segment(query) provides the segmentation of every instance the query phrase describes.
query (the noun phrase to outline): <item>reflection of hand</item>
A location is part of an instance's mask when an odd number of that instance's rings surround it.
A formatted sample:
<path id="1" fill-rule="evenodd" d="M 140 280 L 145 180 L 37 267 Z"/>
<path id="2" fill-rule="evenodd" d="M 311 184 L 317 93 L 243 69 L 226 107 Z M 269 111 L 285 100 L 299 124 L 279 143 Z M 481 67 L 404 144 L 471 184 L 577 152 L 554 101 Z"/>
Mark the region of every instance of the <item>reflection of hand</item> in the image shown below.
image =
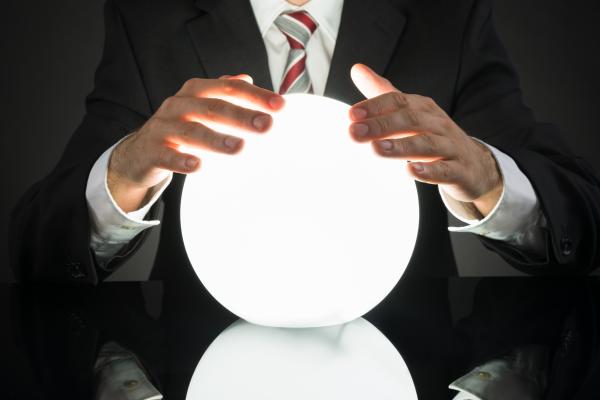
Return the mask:
<path id="1" fill-rule="evenodd" d="M 428 183 L 440 185 L 444 192 L 456 200 L 464 202 L 472 202 L 484 216 L 490 213 L 499 199 L 503 186 L 501 175 L 494 157 L 486 146 L 468 136 L 432 99 L 414 94 L 405 94 L 394 87 L 390 82 L 362 64 L 356 64 L 352 69 L 352 78 L 356 86 L 368 98 L 352 106 L 350 116 L 353 122 L 349 130 L 354 139 L 361 142 L 371 141 L 378 155 L 411 161 L 407 166 L 409 173 L 417 180 Z"/>
<path id="2" fill-rule="evenodd" d="M 279 110 L 283 105 L 283 98 L 279 95 L 251 84 L 251 78 L 245 74 L 234 77 L 223 77 L 219 79 L 192 79 L 186 82 L 177 94 L 166 99 L 157 111 L 140 129 L 120 143 L 112 153 L 108 171 L 108 187 L 117 204 L 127 213 L 141 207 L 149 189 L 163 181 L 171 172 L 188 173 L 196 171 L 200 165 L 200 159 L 194 155 L 181 153 L 178 149 L 181 145 L 234 155 L 242 148 L 243 142 L 241 138 L 216 132 L 204 125 L 202 121 L 213 122 L 248 131 L 259 133 L 267 131 L 272 123 L 272 117 L 267 113 L 237 106 L 223 99 L 237 98 L 249 103 L 250 107 L 270 111 Z"/>

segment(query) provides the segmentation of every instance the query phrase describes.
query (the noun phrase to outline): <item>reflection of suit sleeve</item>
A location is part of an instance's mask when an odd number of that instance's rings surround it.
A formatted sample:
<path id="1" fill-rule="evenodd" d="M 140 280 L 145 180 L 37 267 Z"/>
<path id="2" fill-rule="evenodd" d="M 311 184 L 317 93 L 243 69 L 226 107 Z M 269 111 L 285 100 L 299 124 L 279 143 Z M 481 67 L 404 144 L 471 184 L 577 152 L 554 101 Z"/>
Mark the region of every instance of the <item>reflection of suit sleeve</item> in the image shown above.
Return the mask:
<path id="1" fill-rule="evenodd" d="M 600 181 L 585 162 L 572 154 L 564 139 L 554 126 L 536 122 L 530 109 L 523 104 L 518 78 L 496 33 L 492 23 L 491 0 L 474 1 L 470 21 L 465 30 L 459 74 L 457 82 L 455 100 L 451 108 L 451 115 L 466 132 L 497 148 L 511 157 L 532 183 L 548 225 L 545 235 L 547 254 L 541 260 L 531 259 L 516 248 L 503 242 L 481 237 L 485 246 L 495 251 L 514 266 L 530 273 L 566 273 L 587 272 L 600 263 Z"/>
<path id="2" fill-rule="evenodd" d="M 90 221 L 85 195 L 86 183 L 92 166 L 102 153 L 125 135 L 140 126 L 150 114 L 150 107 L 137 64 L 116 6 L 110 0 L 106 2 L 105 12 L 106 30 L 104 54 L 95 76 L 95 89 L 86 100 L 86 113 L 82 122 L 70 140 L 58 164 L 49 175 L 32 187 L 23 197 L 13 213 L 11 223 L 11 262 L 19 279 L 40 279 L 81 283 L 96 283 L 99 279 L 90 245 Z M 136 239 L 122 251 L 121 257 L 131 251 L 140 241 Z"/>
<path id="3" fill-rule="evenodd" d="M 455 389 L 477 394 L 469 398 L 496 399 L 535 398 L 562 399 L 582 399 L 597 398 L 598 366 L 599 349 L 596 335 L 600 320 L 595 310 L 600 304 L 598 279 L 484 278 L 478 282 L 472 300 L 473 307 L 469 315 L 458 320 L 455 326 L 453 348 L 460 349 L 453 361 L 456 381 L 451 384 Z"/>

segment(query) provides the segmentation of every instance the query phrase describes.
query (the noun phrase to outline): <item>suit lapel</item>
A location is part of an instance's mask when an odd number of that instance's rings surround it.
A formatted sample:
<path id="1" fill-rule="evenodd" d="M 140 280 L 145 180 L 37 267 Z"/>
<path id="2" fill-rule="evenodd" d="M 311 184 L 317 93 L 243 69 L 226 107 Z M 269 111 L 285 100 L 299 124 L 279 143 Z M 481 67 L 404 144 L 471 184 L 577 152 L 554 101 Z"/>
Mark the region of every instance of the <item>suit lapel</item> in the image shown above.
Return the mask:
<path id="1" fill-rule="evenodd" d="M 233 75 L 241 73 L 246 73 L 252 76 L 256 85 L 272 90 L 272 82 L 270 76 L 266 50 L 249 1 L 245 0 L 196 0 L 196 5 L 204 12 L 197 17 L 187 22 L 187 27 L 199 59 L 205 71 L 208 78 L 217 78 L 223 75 Z"/>
<path id="2" fill-rule="evenodd" d="M 209 78 L 215 78 L 227 74 L 247 73 L 252 76 L 256 85 L 272 90 L 272 83 L 269 70 L 266 50 L 249 1 L 245 0 L 196 0 L 196 5 L 203 12 L 186 24 L 200 62 Z M 398 4 L 393 4 L 392 0 L 369 1 L 361 0 L 345 0 L 340 26 L 325 91 L 326 96 L 352 103 L 362 100 L 362 96 L 354 86 L 350 77 L 350 69 L 357 61 L 368 65 L 378 73 L 383 75 L 404 28 L 406 19 Z"/>
<path id="3" fill-rule="evenodd" d="M 352 65 L 359 62 L 367 65 L 379 74 L 383 75 L 404 28 L 406 21 L 406 17 L 401 11 L 398 4 L 392 4 L 391 0 L 368 1 L 364 0 L 345 0 L 338 35 L 325 91 L 326 96 L 341 100 L 352 104 L 364 98 L 351 82 L 350 71 Z"/>

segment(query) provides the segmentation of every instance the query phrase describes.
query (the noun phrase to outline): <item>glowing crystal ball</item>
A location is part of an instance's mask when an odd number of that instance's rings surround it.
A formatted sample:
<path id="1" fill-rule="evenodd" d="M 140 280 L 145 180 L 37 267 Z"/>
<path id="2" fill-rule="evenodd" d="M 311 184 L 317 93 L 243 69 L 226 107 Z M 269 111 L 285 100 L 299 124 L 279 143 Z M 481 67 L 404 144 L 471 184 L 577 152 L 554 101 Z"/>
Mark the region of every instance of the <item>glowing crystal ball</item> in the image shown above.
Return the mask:
<path id="1" fill-rule="evenodd" d="M 412 254 L 418 230 L 419 210 L 415 184 L 408 174 L 403 161 L 379 157 L 368 143 L 356 143 L 349 134 L 349 106 L 336 100 L 312 95 L 296 94 L 286 96 L 284 109 L 274 114 L 273 128 L 264 135 L 235 133 L 246 139 L 243 150 L 235 156 L 206 152 L 200 153 L 202 169 L 186 178 L 181 205 L 181 226 L 186 251 L 198 277 L 214 298 L 236 315 L 256 324 L 285 327 L 311 327 L 341 324 L 361 316 L 378 304 L 393 288 L 402 276 Z"/>
<path id="2" fill-rule="evenodd" d="M 373 325 L 361 318 L 341 326 L 301 329 L 269 328 L 238 321 L 229 327 L 216 338 L 201 358 L 188 387 L 186 399 L 225 400 L 237 399 L 258 400 L 304 400 L 335 399 L 358 400 L 373 399 L 382 400 L 393 399 L 416 400 L 417 396 L 415 387 L 407 365 L 391 342 Z"/>

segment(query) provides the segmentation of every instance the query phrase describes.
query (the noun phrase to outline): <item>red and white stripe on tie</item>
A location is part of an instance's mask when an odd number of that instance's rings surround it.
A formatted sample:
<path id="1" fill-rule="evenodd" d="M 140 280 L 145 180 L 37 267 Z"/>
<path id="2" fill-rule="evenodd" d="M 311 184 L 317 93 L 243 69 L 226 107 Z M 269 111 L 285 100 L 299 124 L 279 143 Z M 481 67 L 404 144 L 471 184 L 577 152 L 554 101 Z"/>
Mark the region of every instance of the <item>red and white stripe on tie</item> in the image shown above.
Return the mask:
<path id="1" fill-rule="evenodd" d="M 305 48 L 311 36 L 316 29 L 318 25 L 314 19 L 306 11 L 298 11 L 294 12 L 281 14 L 274 22 L 275 24 L 286 37 L 290 46 L 290 50 L 279 91 L 280 94 L 293 93 L 312 93 L 312 85 L 306 67 L 306 52 Z"/>

